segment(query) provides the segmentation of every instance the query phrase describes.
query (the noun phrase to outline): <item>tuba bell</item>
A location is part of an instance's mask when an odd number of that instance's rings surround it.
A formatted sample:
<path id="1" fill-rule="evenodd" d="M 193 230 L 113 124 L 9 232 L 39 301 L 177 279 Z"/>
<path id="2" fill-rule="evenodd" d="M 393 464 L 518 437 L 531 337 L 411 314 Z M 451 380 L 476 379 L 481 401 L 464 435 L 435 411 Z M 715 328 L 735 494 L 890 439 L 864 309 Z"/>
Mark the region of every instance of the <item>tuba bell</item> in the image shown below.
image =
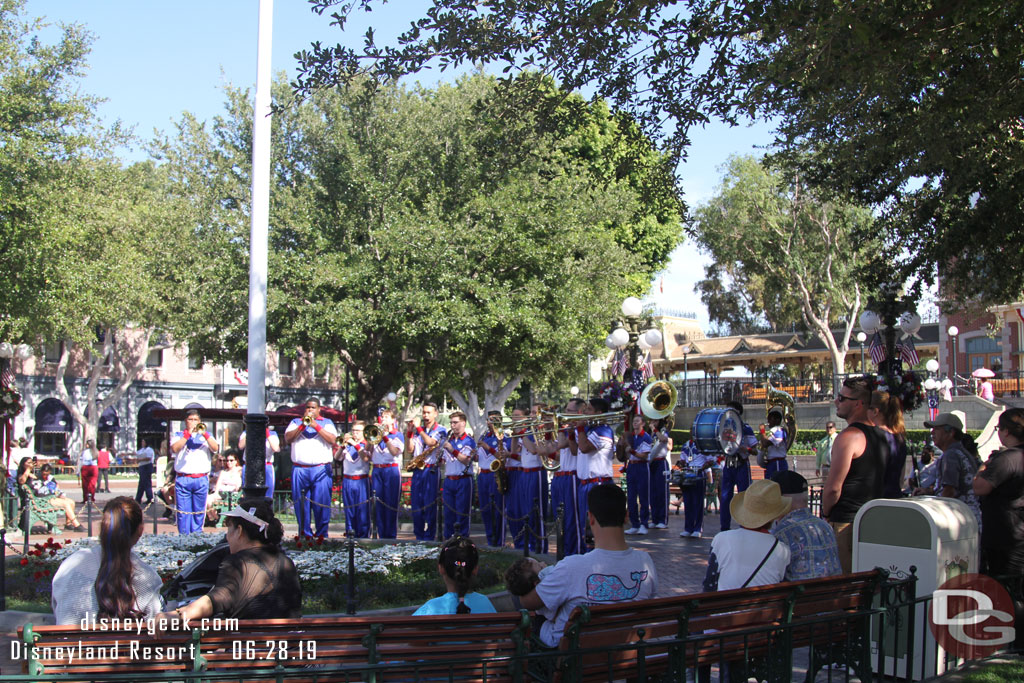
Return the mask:
<path id="1" fill-rule="evenodd" d="M 797 431 L 795 412 L 795 402 L 793 398 L 788 392 L 773 388 L 769 382 L 766 386 L 766 422 L 769 414 L 774 410 L 781 409 L 783 414 L 782 423 L 787 431 L 786 446 L 787 451 L 792 448 Z"/>

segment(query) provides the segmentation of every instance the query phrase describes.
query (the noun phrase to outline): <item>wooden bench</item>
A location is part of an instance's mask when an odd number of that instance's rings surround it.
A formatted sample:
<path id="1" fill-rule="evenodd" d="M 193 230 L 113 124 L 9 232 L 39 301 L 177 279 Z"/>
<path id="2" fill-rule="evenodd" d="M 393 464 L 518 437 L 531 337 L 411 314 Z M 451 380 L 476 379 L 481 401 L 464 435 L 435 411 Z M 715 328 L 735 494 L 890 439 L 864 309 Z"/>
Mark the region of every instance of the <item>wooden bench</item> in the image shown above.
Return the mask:
<path id="1" fill-rule="evenodd" d="M 881 569 L 857 574 L 725 591 L 578 608 L 572 614 L 558 649 L 562 655 L 550 677 L 573 683 L 648 676 L 663 676 L 670 680 L 685 680 L 686 671 L 723 663 L 745 667 L 760 680 L 788 680 L 791 675 L 793 648 L 811 648 L 810 681 L 818 669 L 834 661 L 850 664 L 860 674 L 870 674 L 865 640 L 873 601 L 886 575 Z"/>
<path id="2" fill-rule="evenodd" d="M 247 672 L 286 673 L 289 680 L 392 680 L 511 681 L 522 680 L 523 658 L 529 651 L 530 621 L 527 611 L 455 616 L 369 616 L 255 620 L 241 620 L 236 629 L 157 634 L 87 630 L 69 626 L 27 626 L 19 630 L 23 647 L 31 649 L 23 670 L 33 676 L 126 674 L 173 673 L 193 671 L 237 673 L 231 680 L 245 680 Z M 101 655 L 92 659 L 59 657 L 57 647 L 77 647 L 79 642 Z M 160 652 L 162 659 L 143 655 Z"/>

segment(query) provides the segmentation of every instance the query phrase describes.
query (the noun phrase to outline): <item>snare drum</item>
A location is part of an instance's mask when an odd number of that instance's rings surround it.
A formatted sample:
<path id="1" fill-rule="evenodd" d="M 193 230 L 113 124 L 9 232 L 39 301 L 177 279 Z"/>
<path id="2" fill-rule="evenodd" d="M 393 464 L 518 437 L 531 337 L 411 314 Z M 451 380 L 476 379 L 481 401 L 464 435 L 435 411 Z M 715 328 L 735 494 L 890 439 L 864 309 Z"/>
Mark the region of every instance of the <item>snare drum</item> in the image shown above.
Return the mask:
<path id="1" fill-rule="evenodd" d="M 700 411 L 696 416 L 692 428 L 692 436 L 698 449 L 704 454 L 732 456 L 740 450 L 742 435 L 742 422 L 738 412 L 730 408 L 713 408 Z"/>

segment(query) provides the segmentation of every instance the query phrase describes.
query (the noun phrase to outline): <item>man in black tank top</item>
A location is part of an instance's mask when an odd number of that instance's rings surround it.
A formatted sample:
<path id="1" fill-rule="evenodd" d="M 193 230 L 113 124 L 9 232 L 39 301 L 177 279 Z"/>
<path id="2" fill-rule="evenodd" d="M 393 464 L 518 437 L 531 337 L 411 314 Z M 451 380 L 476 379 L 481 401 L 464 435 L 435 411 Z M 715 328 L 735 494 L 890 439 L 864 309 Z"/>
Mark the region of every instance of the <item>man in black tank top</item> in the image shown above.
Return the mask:
<path id="1" fill-rule="evenodd" d="M 885 464 L 888 458 L 889 447 L 883 431 L 871 425 L 867 415 L 871 392 L 870 378 L 865 376 L 846 378 L 835 400 L 837 416 L 849 424 L 838 436 L 833 444 L 831 466 L 822 495 L 822 513 L 836 533 L 841 566 L 845 574 L 852 571 L 853 522 L 858 509 L 867 502 L 883 496 Z"/>

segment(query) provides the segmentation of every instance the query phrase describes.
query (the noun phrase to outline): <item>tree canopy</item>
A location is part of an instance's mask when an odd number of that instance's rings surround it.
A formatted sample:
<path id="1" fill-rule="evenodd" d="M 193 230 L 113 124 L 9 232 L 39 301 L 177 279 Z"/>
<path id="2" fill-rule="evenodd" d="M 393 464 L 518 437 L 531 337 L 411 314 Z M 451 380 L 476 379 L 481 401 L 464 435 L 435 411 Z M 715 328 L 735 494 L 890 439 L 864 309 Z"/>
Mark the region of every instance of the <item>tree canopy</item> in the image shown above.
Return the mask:
<path id="1" fill-rule="evenodd" d="M 752 157 L 732 157 L 727 165 L 721 185 L 712 199 L 695 210 L 695 230 L 699 244 L 739 283 L 757 282 L 756 297 L 744 302 L 746 315 L 763 314 L 767 320 L 798 311 L 805 326 L 821 338 L 831 353 L 835 375 L 844 372 L 845 357 L 863 300 L 858 275 L 862 265 L 873 257 L 878 245 L 862 241 L 859 235 L 872 220 L 868 209 L 852 206 L 812 191 L 792 169 L 770 169 Z M 839 326 L 842 332 L 837 339 L 832 327 Z M 760 304 L 764 310 L 751 307 Z"/>
<path id="2" fill-rule="evenodd" d="M 946 298 L 974 299 L 977 303 L 1016 299 L 1024 289 L 1024 270 L 1001 267 L 1007 257 L 1020 256 L 1024 240 L 1020 208 L 1024 203 L 1024 136 L 1019 113 L 1024 85 L 1024 30 L 1021 1 L 848 3 L 724 0 L 641 0 L 625 3 L 608 0 L 525 0 L 521 2 L 434 0 L 423 17 L 415 19 L 394 45 L 378 46 L 370 29 L 361 48 L 315 45 L 297 55 L 301 70 L 294 87 L 303 94 L 367 73 L 388 81 L 427 67 L 447 68 L 470 62 L 540 70 L 555 76 L 568 90 L 589 85 L 595 94 L 634 116 L 648 135 L 657 136 L 667 129 L 666 147 L 678 155 L 685 154 L 690 128 L 716 117 L 732 123 L 743 117 L 764 117 L 777 124 L 776 152 L 791 166 L 798 165 L 805 183 L 875 209 L 877 219 L 864 236 L 886 235 L 875 281 L 915 276 L 919 287 L 943 273 Z M 343 29 L 352 13 L 383 5 L 386 0 L 314 0 L 313 11 L 331 14 L 332 23 Z"/>
<path id="3" fill-rule="evenodd" d="M 433 89 L 366 86 L 332 90 L 297 103 L 283 80 L 275 82 L 268 316 L 269 340 L 278 347 L 331 356 L 350 368 L 360 388 L 360 412 L 368 416 L 387 392 L 410 383 L 422 389 L 504 395 L 525 376 L 538 380 L 575 376 L 573 360 L 583 358 L 603 336 L 602 325 L 623 295 L 643 290 L 681 237 L 680 207 L 664 157 L 642 142 L 638 128 L 600 103 L 589 104 L 548 84 L 528 90 L 556 100 L 563 116 L 536 126 L 531 108 L 512 105 L 513 92 L 495 98 L 495 79 L 479 75 Z M 227 113 L 207 126 L 186 116 L 177 136 L 162 142 L 159 154 L 213 231 L 239 236 L 246 230 L 251 109 L 247 92 L 228 90 Z M 205 348 L 211 356 L 244 357 L 243 298 L 220 309 L 229 322 Z M 227 266 L 222 289 L 243 289 L 245 267 Z M 227 240 L 237 251 L 234 262 L 245 262 L 245 239 Z"/>

